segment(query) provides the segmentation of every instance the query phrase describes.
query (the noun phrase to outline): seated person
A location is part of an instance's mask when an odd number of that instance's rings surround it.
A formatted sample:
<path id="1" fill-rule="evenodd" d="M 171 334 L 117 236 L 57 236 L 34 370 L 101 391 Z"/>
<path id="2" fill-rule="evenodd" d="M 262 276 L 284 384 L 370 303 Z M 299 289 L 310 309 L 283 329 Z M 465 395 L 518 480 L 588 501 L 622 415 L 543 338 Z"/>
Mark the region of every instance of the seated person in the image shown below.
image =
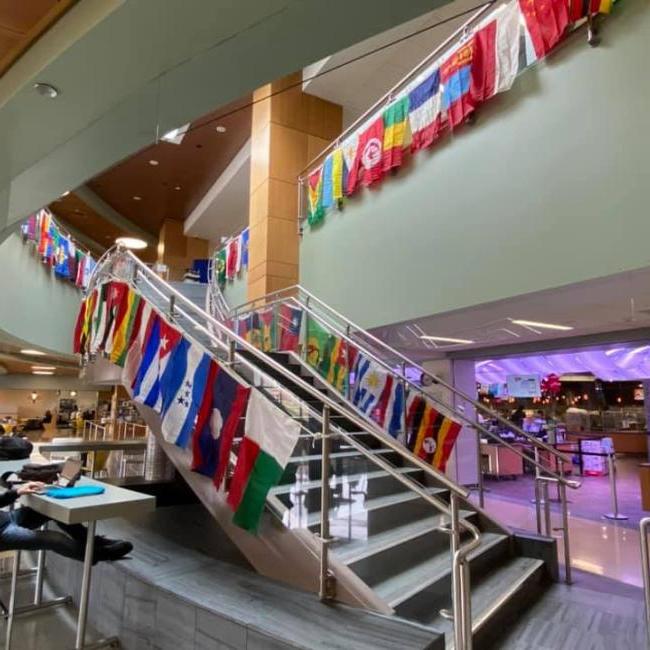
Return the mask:
<path id="1" fill-rule="evenodd" d="M 84 560 L 87 531 L 83 525 L 79 524 L 70 525 L 56 522 L 63 532 L 48 530 L 39 530 L 41 526 L 51 519 L 29 508 L 21 507 L 10 512 L 0 511 L 0 550 L 23 550 L 36 551 L 40 550 L 53 551 L 67 557 L 80 561 Z M 130 552 L 134 546 L 128 541 L 114 540 L 100 536 L 95 536 L 93 562 L 119 560 Z M 16 501 L 21 495 L 37 493 L 48 486 L 39 482 L 28 482 L 6 492 L 0 496 L 0 507 L 8 506 Z"/>

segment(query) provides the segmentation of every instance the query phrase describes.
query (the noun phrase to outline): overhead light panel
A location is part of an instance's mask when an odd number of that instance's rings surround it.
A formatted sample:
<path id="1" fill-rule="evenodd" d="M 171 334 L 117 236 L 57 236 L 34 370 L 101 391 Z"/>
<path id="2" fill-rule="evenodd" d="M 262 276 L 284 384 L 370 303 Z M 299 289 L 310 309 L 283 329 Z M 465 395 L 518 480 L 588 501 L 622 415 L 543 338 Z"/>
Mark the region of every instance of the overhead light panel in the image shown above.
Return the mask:
<path id="1" fill-rule="evenodd" d="M 21 354 L 35 356 L 44 356 L 47 354 L 39 350 L 33 349 L 21 349 L 20 352 Z"/>
<path id="2" fill-rule="evenodd" d="M 423 340 L 428 340 L 433 341 L 450 343 L 459 344 L 472 344 L 476 341 L 466 339 L 438 336 L 425 335 L 421 335 L 419 338 Z"/>
<path id="3" fill-rule="evenodd" d="M 529 327 L 554 330 L 561 331 L 569 331 L 575 329 L 571 326 L 548 323 L 518 319 L 510 319 L 513 324 Z"/>
<path id="4" fill-rule="evenodd" d="M 47 376 L 54 375 L 54 372 L 52 371 L 35 370 L 37 371 L 32 371 L 32 374 L 35 375 Z"/>
<path id="5" fill-rule="evenodd" d="M 115 241 L 116 244 L 123 246 L 128 249 L 135 250 L 139 250 L 143 249 L 147 247 L 147 242 L 141 239 L 133 237 L 118 237 Z"/>
<path id="6" fill-rule="evenodd" d="M 164 135 L 160 138 L 165 141 L 173 144 L 180 145 L 190 125 L 189 123 L 188 123 L 180 127 L 173 129 Z"/>
<path id="7" fill-rule="evenodd" d="M 159 161 L 154 159 L 152 159 L 148 161 L 151 166 L 157 166 L 159 165 Z"/>
<path id="8" fill-rule="evenodd" d="M 134 201 L 141 201 L 142 199 L 142 197 L 138 195 L 135 195 L 132 197 Z"/>
<path id="9" fill-rule="evenodd" d="M 39 95 L 45 98 L 52 99 L 56 98 L 61 93 L 58 89 L 51 84 L 39 82 L 34 84 L 33 87 Z"/>
<path id="10" fill-rule="evenodd" d="M 52 371 L 56 370 L 56 366 L 42 365 L 35 365 L 31 366 L 32 370 L 39 371 Z"/>

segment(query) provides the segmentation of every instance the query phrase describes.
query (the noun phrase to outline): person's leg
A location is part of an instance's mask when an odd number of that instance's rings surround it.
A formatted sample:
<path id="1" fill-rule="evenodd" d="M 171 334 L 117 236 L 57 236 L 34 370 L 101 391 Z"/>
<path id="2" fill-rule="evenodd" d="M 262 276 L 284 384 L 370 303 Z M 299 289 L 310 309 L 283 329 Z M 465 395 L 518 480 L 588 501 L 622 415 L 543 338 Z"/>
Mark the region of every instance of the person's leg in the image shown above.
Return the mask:
<path id="1" fill-rule="evenodd" d="M 22 550 L 37 551 L 41 550 L 52 551 L 72 559 L 83 561 L 85 548 L 83 544 L 61 532 L 46 530 L 32 530 L 18 525 L 12 522 L 0 532 L 0 550 Z"/>
<path id="2" fill-rule="evenodd" d="M 53 520 L 27 507 L 22 507 L 15 510 L 11 516 L 12 520 L 17 526 L 33 530 L 40 528 L 42 525 Z M 87 532 L 86 527 L 80 524 L 65 524 L 54 520 L 57 526 L 76 541 L 82 544 L 86 544 Z"/>

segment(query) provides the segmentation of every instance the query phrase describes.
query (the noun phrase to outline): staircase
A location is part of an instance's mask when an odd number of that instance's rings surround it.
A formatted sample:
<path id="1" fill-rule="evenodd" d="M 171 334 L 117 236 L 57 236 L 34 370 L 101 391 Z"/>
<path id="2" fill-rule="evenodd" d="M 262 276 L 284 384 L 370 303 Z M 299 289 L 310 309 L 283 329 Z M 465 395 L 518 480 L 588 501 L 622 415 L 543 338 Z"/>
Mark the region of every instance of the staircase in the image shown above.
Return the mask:
<path id="1" fill-rule="evenodd" d="M 433 647 L 489 648 L 510 620 L 519 615 L 557 575 L 555 540 L 513 534 L 468 500 L 468 491 L 427 465 L 355 410 L 354 406 L 293 353 L 263 353 L 235 335 L 200 308 L 201 296 L 183 296 L 197 287 L 181 284 L 174 288 L 158 278 L 129 252 L 114 248 L 99 263 L 91 287 L 114 277 L 128 282 L 162 312 L 169 315 L 183 334 L 214 354 L 226 369 L 265 395 L 302 423 L 303 433 L 280 483 L 269 494 L 267 515 L 257 538 L 233 526 L 224 495 L 215 491 L 210 480 L 191 471 L 188 452 L 160 440 L 173 463 L 210 512 L 259 572 L 304 589 L 323 592 L 335 579 L 337 600 L 407 620 L 430 631 Z M 104 359 L 89 365 L 89 372 L 114 382 L 119 376 Z M 159 431 L 159 415 L 142 406 L 142 415 L 154 433 Z M 319 536 L 324 525 L 333 539 L 330 545 Z M 329 554 L 327 573 L 323 574 L 320 558 Z M 330 462 L 323 463 L 323 444 L 327 445 Z"/>

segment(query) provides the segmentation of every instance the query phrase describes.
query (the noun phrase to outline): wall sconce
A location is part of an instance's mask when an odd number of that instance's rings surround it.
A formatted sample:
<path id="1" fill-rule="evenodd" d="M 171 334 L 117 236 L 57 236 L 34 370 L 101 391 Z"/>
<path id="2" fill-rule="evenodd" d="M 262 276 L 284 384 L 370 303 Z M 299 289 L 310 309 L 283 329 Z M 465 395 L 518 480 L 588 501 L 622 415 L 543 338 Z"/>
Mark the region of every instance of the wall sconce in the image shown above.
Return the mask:
<path id="1" fill-rule="evenodd" d="M 33 404 L 35 403 L 38 398 L 38 393 L 35 391 L 34 390 L 31 394 L 31 400 Z"/>

